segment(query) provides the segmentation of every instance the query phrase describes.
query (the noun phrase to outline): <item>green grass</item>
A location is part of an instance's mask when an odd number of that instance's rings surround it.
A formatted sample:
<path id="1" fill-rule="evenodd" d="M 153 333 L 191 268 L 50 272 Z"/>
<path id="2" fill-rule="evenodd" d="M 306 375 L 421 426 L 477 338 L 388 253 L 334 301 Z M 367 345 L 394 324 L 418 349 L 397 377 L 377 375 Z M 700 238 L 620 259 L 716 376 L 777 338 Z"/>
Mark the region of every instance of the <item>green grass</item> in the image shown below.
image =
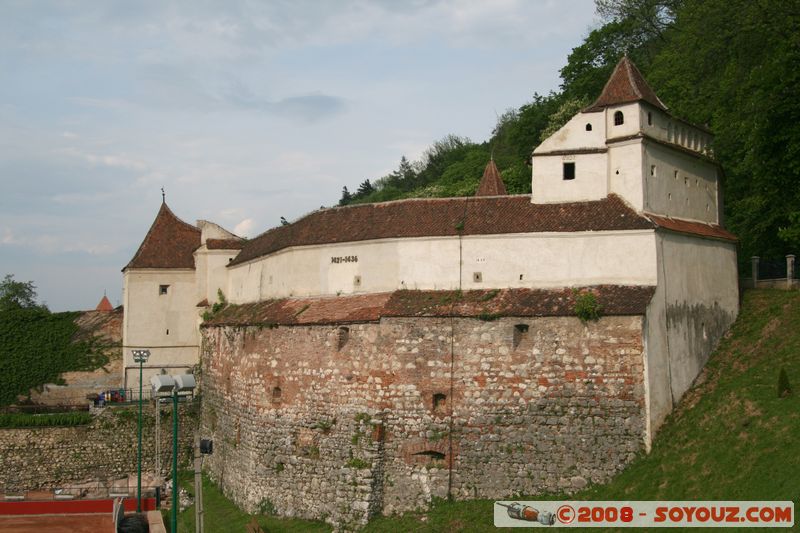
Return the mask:
<path id="1" fill-rule="evenodd" d="M 255 517 L 259 525 L 265 532 L 308 533 L 333 531 L 330 525 L 319 522 L 296 519 L 283 519 L 272 516 L 262 515 L 250 515 L 242 511 L 223 495 L 219 489 L 208 477 L 203 475 L 204 528 L 207 533 L 245 533 L 247 524 Z M 193 504 L 178 515 L 178 533 L 195 533 L 195 508 Z M 180 476 L 180 483 L 190 494 L 194 495 L 194 483 L 193 472 L 183 472 Z M 163 511 L 165 527 L 170 531 L 171 519 L 170 511 Z"/>
<path id="2" fill-rule="evenodd" d="M 800 292 L 761 290 L 746 292 L 739 319 L 711 358 L 698 384 L 685 395 L 680 405 L 661 428 L 650 454 L 641 456 L 609 484 L 589 487 L 569 498 L 579 500 L 794 500 L 796 509 L 800 507 L 800 461 L 798 457 L 800 438 Z M 474 532 L 493 531 L 493 500 L 450 502 L 439 500 L 425 511 L 375 519 L 363 530 L 369 533 L 414 531 L 427 532 Z M 209 533 L 242 531 L 251 517 L 238 510 L 208 480 L 204 480 L 206 515 L 206 529 Z M 330 531 L 324 524 L 295 520 L 281 520 L 261 516 L 258 522 L 268 532 Z M 778 398 L 778 380 L 781 368 L 785 369 L 794 393 L 784 398 Z M 194 509 L 181 514 L 180 531 L 194 532 Z M 564 495 L 536 495 L 519 499 L 563 499 Z"/>

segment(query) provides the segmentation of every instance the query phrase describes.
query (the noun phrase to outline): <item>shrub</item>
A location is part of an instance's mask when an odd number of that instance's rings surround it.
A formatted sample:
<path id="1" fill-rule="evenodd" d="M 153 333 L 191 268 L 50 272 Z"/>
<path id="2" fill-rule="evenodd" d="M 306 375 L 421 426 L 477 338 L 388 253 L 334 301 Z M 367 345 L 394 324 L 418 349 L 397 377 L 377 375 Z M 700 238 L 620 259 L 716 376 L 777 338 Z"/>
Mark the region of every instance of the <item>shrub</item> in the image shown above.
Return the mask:
<path id="1" fill-rule="evenodd" d="M 359 469 L 363 469 L 370 468 L 371 464 L 363 459 L 357 458 L 351 458 L 346 464 L 347 467 Z"/>
<path id="2" fill-rule="evenodd" d="M 593 292 L 585 292 L 579 293 L 575 290 L 575 304 L 574 311 L 577 317 L 583 322 L 598 320 L 602 314 L 602 308 Z"/>

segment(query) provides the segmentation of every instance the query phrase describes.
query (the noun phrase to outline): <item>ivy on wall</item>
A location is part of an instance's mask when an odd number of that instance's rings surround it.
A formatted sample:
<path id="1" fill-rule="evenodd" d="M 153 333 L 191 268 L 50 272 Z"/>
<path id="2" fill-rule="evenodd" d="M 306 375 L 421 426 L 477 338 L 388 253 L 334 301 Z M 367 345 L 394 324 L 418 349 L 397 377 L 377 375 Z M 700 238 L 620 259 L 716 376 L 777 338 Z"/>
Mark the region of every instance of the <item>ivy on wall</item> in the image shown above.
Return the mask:
<path id="1" fill-rule="evenodd" d="M 36 308 L 0 311 L 0 406 L 15 403 L 20 395 L 27 395 L 32 388 L 41 386 L 46 383 L 61 383 L 60 374 L 68 371 L 91 370 L 104 366 L 109 360 L 104 350 L 105 346 L 96 337 L 79 338 L 79 328 L 74 321 L 81 313 L 75 312 L 51 313 L 45 309 Z"/>

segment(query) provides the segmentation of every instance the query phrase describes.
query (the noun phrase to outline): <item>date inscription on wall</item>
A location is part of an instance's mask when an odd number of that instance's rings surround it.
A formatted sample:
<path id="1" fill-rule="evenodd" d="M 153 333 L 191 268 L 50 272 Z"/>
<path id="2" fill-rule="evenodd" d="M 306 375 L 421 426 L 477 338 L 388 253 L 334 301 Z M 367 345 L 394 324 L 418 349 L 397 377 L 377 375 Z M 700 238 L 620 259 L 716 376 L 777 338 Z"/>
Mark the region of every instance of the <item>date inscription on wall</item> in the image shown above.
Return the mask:
<path id="1" fill-rule="evenodd" d="M 337 264 L 342 263 L 354 263 L 358 262 L 358 257 L 356 256 L 338 256 L 336 257 L 331 257 L 331 263 Z"/>

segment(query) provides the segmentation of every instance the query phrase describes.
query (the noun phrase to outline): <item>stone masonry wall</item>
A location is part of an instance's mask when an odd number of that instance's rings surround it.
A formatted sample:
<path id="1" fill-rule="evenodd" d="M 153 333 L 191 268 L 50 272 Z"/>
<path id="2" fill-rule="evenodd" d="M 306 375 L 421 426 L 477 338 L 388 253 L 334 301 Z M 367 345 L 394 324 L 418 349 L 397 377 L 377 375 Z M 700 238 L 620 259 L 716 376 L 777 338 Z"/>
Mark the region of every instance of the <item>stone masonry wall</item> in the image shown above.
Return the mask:
<path id="1" fill-rule="evenodd" d="M 137 457 L 137 430 L 138 406 L 104 408 L 88 426 L 18 429 L 0 429 L 0 494 L 17 494 L 33 490 L 65 489 L 69 492 L 72 487 L 97 488 L 101 494 L 110 487 L 124 487 L 132 474 L 134 492 L 136 487 Z M 190 464 L 194 433 L 197 424 L 197 404 L 179 404 L 179 462 L 184 465 Z M 155 473 L 155 404 L 143 404 L 143 475 Z M 172 406 L 161 405 L 160 437 L 162 477 L 170 473 L 172 457 Z"/>
<path id="2" fill-rule="evenodd" d="M 389 514 L 422 507 L 434 497 L 487 498 L 581 488 L 591 481 L 603 482 L 622 469 L 644 445 L 644 406 L 642 317 L 607 317 L 585 324 L 573 317 L 503 318 L 490 321 L 462 318 L 384 318 L 381 322 L 328 326 L 212 327 L 203 330 L 202 383 L 204 398 L 201 422 L 203 436 L 215 438 L 215 454 L 207 458 L 206 467 L 228 496 L 249 511 L 271 508 L 281 515 L 322 518 L 343 527 L 355 526 L 377 513 Z"/>

